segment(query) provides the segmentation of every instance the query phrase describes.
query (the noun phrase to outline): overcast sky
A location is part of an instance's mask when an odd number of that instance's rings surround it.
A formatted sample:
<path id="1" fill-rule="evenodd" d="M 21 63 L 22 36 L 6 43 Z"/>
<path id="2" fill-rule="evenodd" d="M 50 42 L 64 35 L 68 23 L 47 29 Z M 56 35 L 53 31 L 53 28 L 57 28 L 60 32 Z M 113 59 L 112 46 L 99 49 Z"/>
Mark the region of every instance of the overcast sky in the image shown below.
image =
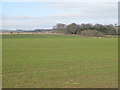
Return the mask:
<path id="1" fill-rule="evenodd" d="M 7 29 L 27 29 L 46 28 L 51 28 L 58 23 L 62 23 L 66 24 L 75 23 L 79 24 L 84 23 L 88 23 L 97 24 L 95 23 L 104 24 L 117 24 L 118 20 L 118 1 L 116 0 L 85 0 L 83 1 L 79 0 L 79 2 L 76 0 L 70 0 L 65 2 L 61 1 L 60 2 L 56 0 L 58 2 L 54 2 L 54 0 L 48 2 L 47 0 L 43 2 L 42 1 L 34 0 L 37 2 L 29 2 L 33 0 L 20 0 L 21 2 L 14 2 L 15 0 L 4 0 L 4 2 L 0 3 L 2 6 L 2 12 L 0 9 L 0 16 L 2 16 L 2 18 L 0 18 L 3 21 L 1 26 L 0 27 L 0 28 Z M 22 1 L 27 1 L 25 2 Z M 16 0 L 17 1 L 19 0 Z"/>

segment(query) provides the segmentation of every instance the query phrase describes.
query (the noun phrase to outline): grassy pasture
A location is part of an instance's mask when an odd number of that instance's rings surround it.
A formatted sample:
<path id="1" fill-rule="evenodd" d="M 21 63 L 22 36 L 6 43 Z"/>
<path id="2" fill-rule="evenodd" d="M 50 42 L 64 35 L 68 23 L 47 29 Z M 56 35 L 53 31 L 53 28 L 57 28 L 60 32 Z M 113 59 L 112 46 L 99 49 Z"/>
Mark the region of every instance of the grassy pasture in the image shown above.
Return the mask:
<path id="1" fill-rule="evenodd" d="M 3 35 L 3 49 L 2 54 L 3 62 L 3 88 L 61 88 L 113 88 L 117 87 L 118 82 L 117 72 L 118 74 L 118 45 L 117 38 L 85 38 L 77 36 L 59 35 Z"/>

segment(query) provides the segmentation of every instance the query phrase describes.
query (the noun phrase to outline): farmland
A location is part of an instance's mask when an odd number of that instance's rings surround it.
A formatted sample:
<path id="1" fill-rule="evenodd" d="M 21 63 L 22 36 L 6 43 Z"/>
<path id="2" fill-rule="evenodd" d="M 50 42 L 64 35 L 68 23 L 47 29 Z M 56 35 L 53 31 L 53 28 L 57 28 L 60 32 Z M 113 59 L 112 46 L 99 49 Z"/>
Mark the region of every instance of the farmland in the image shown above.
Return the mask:
<path id="1" fill-rule="evenodd" d="M 45 34 L 35 35 L 22 35 L 18 34 L 20 35 L 3 35 L 2 43 L 3 47 L 2 55 L 3 61 L 3 88 L 117 88 L 118 82 L 118 76 L 117 78 L 118 70 L 118 42 L 117 38 L 90 38 L 77 36 L 63 35 L 49 35 Z"/>

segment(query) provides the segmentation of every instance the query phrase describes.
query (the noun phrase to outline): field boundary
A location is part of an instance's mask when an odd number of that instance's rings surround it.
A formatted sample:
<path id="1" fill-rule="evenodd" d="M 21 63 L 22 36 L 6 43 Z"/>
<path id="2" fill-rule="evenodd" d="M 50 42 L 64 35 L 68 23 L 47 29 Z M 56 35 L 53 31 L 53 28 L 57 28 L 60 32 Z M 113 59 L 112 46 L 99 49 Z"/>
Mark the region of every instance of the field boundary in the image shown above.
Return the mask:
<path id="1" fill-rule="evenodd" d="M 46 33 L 38 32 L 14 32 L 10 33 L 12 32 L 9 32 L 5 33 L 0 33 L 0 35 L 7 35 L 20 34 L 53 34 L 60 35 L 64 35 L 64 33 L 50 33 L 44 32 Z"/>

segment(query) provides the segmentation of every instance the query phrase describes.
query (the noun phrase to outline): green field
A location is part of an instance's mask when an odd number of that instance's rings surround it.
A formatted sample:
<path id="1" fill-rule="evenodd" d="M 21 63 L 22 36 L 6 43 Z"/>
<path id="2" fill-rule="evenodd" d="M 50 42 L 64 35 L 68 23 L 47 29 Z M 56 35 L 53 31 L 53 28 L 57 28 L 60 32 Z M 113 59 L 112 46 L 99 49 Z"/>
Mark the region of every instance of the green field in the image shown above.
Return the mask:
<path id="1" fill-rule="evenodd" d="M 118 76 L 117 78 L 118 72 L 118 39 L 116 38 L 87 38 L 78 36 L 62 35 L 3 35 L 3 40 L 2 38 L 3 44 L 3 52 L 2 50 L 3 58 L 3 88 L 117 88 L 118 86 Z"/>

